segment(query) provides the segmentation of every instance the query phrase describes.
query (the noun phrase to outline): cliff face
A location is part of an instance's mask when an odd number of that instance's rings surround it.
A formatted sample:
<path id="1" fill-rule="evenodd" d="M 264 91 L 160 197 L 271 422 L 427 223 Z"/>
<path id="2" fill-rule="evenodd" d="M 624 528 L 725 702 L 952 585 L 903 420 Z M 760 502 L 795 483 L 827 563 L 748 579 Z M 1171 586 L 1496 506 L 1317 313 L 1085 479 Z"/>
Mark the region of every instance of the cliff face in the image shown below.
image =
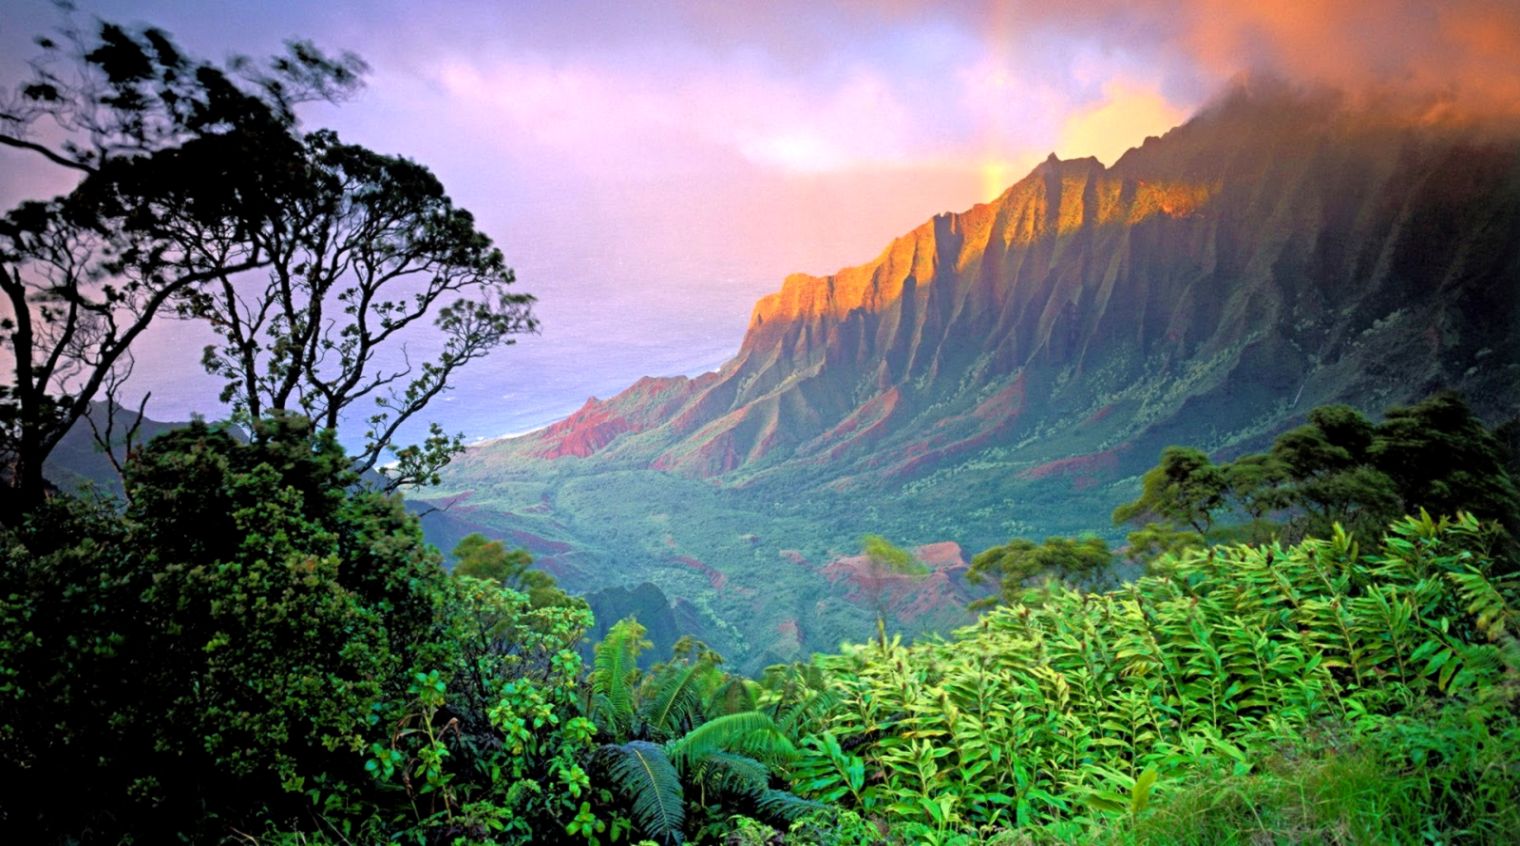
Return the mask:
<path id="1" fill-rule="evenodd" d="M 835 485 L 908 478 L 985 449 L 1022 444 L 1036 478 L 1078 472 L 1097 481 L 1148 463 L 1161 440 L 1186 440 L 1220 447 L 1255 437 L 1319 402 L 1346 401 L 1376 410 L 1442 385 L 1460 387 L 1488 413 L 1513 413 L 1520 318 L 1520 148 L 1512 141 L 1476 140 L 1349 116 L 1331 102 L 1271 91 L 1240 90 L 1161 139 L 1151 139 L 1107 169 L 1096 160 L 1048 160 L 995 201 L 933 219 L 898 239 L 871 262 L 822 278 L 797 274 L 756 304 L 742 348 L 720 371 L 695 379 L 648 379 L 543 431 L 488 448 L 500 458 L 593 457 L 736 484 L 790 469 Z M 1066 445 L 1094 457 L 1084 463 L 1046 467 L 1064 456 L 1037 443 L 1085 426 L 1102 435 Z"/>
<path id="2" fill-rule="evenodd" d="M 1095 160 L 1046 161 L 993 202 L 934 218 L 893 242 L 873 261 L 824 277 L 794 275 L 756 305 L 742 347 L 720 370 L 695 378 L 646 379 L 535 434 L 476 447 L 449 467 L 438 494 L 458 506 L 434 523 L 462 520 L 525 544 L 568 586 L 582 591 L 649 580 L 686 611 L 698 634 L 747 670 L 874 633 L 874 615 L 849 569 L 863 533 L 879 533 L 905 546 L 953 542 L 968 555 L 1011 538 L 1094 532 L 1119 537 L 1107 517 L 1165 445 L 1182 442 L 1223 454 L 1261 447 L 1317 404 L 1345 401 L 1375 414 L 1443 387 L 1457 387 L 1490 420 L 1520 414 L 1520 141 L 1389 124 L 1269 87 L 1242 89 L 1160 139 L 1150 139 L 1107 169 Z M 894 627 L 939 631 L 964 621 L 965 586 L 947 572 L 941 580 L 901 585 L 889 598 Z"/>

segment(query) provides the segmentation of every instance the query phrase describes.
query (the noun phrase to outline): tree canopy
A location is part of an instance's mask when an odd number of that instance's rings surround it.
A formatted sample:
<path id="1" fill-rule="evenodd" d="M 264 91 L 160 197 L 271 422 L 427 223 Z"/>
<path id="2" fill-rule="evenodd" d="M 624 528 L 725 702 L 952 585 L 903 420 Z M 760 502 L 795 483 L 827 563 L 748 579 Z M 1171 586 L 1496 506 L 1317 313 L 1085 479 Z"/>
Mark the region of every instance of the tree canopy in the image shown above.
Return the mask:
<path id="1" fill-rule="evenodd" d="M 1501 431 L 1490 431 L 1454 392 L 1440 392 L 1412 406 L 1389 408 L 1383 421 L 1375 424 L 1360 412 L 1343 404 L 1312 409 L 1305 423 L 1278 436 L 1268 452 L 1249 454 L 1217 466 L 1199 449 L 1166 447 L 1157 466 L 1144 473 L 1140 497 L 1114 510 L 1115 523 L 1132 522 L 1139 527 L 1130 537 L 1131 549 L 1147 555 L 1199 545 L 1216 536 L 1222 520 L 1230 535 L 1261 541 L 1274 532 L 1296 536 L 1327 536 L 1336 526 L 1371 535 L 1402 514 L 1424 511 L 1448 515 L 1466 511 L 1504 526 L 1513 537 L 1520 526 L 1520 494 L 1505 465 L 1510 459 Z"/>
<path id="2" fill-rule="evenodd" d="M 0 518 L 11 523 L 45 496 L 43 464 L 61 439 L 100 399 L 113 406 L 132 370 L 133 350 L 153 324 L 169 316 L 204 320 L 223 339 L 203 356 L 207 369 L 227 380 L 224 396 L 240 423 L 251 425 L 269 412 L 300 411 L 322 427 L 365 426 L 355 469 L 389 468 L 391 485 L 428 481 L 462 444 L 435 426 L 420 445 L 391 446 L 399 428 L 442 392 L 457 369 L 536 327 L 530 296 L 505 290 L 514 280 L 500 253 L 422 165 L 343 143 L 331 132 L 302 133 L 294 111 L 304 99 L 340 99 L 358 86 L 365 65 L 350 54 L 331 58 L 307 42 L 291 42 L 285 55 L 259 63 L 241 57 L 220 65 L 189 57 L 162 31 L 102 23 L 87 32 L 67 25 L 57 39 L 43 38 L 29 79 L 0 95 L 0 142 L 78 179 L 72 191 L 52 199 L 25 201 L 0 218 L 0 296 L 8 307 L 0 331 L 14 373 L 0 388 L 0 474 L 6 496 Z M 432 324 L 434 354 L 415 359 L 404 346 L 410 326 Z"/>

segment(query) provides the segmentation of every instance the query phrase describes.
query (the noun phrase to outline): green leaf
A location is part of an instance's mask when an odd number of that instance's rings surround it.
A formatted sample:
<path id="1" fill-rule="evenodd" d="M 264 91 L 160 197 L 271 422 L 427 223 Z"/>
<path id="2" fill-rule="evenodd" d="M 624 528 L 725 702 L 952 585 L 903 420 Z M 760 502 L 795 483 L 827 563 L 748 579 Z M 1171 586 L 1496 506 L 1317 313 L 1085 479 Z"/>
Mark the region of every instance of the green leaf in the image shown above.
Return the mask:
<path id="1" fill-rule="evenodd" d="M 1153 787 L 1157 779 L 1157 771 L 1153 768 L 1148 768 L 1139 775 L 1130 793 L 1130 814 L 1137 814 L 1144 810 L 1148 804 Z"/>
<path id="2" fill-rule="evenodd" d="M 631 804 L 632 815 L 642 830 L 652 838 L 678 844 L 684 840 L 684 800 L 680 779 L 661 746 L 643 741 L 631 741 L 621 745 L 604 745 L 599 751 L 608 762 L 608 774 Z"/>

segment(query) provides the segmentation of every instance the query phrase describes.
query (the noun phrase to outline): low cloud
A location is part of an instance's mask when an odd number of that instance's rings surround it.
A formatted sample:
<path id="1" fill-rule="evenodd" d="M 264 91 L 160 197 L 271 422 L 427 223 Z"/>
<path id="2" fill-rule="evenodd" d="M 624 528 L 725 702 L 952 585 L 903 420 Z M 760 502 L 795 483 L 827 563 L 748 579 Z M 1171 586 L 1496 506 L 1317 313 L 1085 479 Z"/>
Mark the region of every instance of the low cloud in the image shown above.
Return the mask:
<path id="1" fill-rule="evenodd" d="M 1413 118 L 1429 120 L 1479 120 L 1520 117 L 1520 4 L 1507 0 L 1284 0 L 1273 2 L 1239 2 L 1235 0 L 1196 0 L 1143 2 L 1112 5 L 1108 25 L 1118 22 L 1160 36 L 1151 50 L 1176 52 L 1181 60 L 1196 62 L 1197 71 L 1218 81 L 1243 71 L 1266 72 L 1286 79 L 1340 90 L 1362 105 L 1397 110 Z"/>

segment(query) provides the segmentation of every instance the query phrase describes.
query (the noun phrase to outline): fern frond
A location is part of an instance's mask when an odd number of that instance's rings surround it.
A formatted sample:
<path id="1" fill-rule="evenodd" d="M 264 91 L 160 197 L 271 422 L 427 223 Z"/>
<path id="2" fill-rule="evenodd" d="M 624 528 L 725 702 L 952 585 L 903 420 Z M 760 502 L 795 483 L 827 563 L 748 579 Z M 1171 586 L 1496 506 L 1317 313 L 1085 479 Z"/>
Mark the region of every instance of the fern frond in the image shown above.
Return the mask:
<path id="1" fill-rule="evenodd" d="M 790 758 L 795 752 L 795 748 L 766 713 L 751 710 L 717 717 L 693 729 L 679 739 L 667 745 L 672 761 L 682 770 L 688 769 L 692 763 L 715 752 L 736 752 L 765 760 L 778 760 Z"/>
<path id="2" fill-rule="evenodd" d="M 821 715 L 825 714 L 839 702 L 839 697 L 831 692 L 824 691 L 811 694 L 796 702 L 781 712 L 777 720 L 779 728 L 789 736 L 796 737 L 803 733 L 799 730 Z"/>
<path id="3" fill-rule="evenodd" d="M 684 839 L 684 798 L 680 779 L 662 747 L 645 741 L 632 741 L 619 745 L 603 745 L 598 752 L 606 763 L 608 774 L 629 802 L 633 818 L 646 835 L 653 839 L 679 845 Z"/>
<path id="4" fill-rule="evenodd" d="M 648 701 L 642 712 L 644 722 L 656 736 L 667 737 L 677 734 L 683 726 L 698 717 L 702 704 L 702 686 L 711 667 L 707 662 L 699 661 L 692 664 L 679 664 L 669 667 L 653 681 L 653 693 L 647 697 Z"/>
<path id="5" fill-rule="evenodd" d="M 637 656 L 652 644 L 644 638 L 645 629 L 631 616 L 613 625 L 602 640 L 594 648 L 594 656 L 590 678 L 594 706 L 592 716 L 600 728 L 616 737 L 626 736 L 634 717 L 632 682 L 637 670 Z"/>
<path id="6" fill-rule="evenodd" d="M 709 693 L 705 705 L 705 712 L 710 717 L 757 709 L 757 683 L 741 676 L 730 676 L 724 682 Z"/>
<path id="7" fill-rule="evenodd" d="M 724 752 L 715 752 L 703 757 L 697 766 L 694 781 L 702 786 L 707 794 L 726 794 L 757 799 L 769 787 L 770 771 L 763 763 L 747 756 Z"/>
<path id="8" fill-rule="evenodd" d="M 820 802 L 801 798 L 787 791 L 773 790 L 765 790 L 757 801 L 757 806 L 762 815 L 787 825 L 806 815 L 828 807 Z"/>

